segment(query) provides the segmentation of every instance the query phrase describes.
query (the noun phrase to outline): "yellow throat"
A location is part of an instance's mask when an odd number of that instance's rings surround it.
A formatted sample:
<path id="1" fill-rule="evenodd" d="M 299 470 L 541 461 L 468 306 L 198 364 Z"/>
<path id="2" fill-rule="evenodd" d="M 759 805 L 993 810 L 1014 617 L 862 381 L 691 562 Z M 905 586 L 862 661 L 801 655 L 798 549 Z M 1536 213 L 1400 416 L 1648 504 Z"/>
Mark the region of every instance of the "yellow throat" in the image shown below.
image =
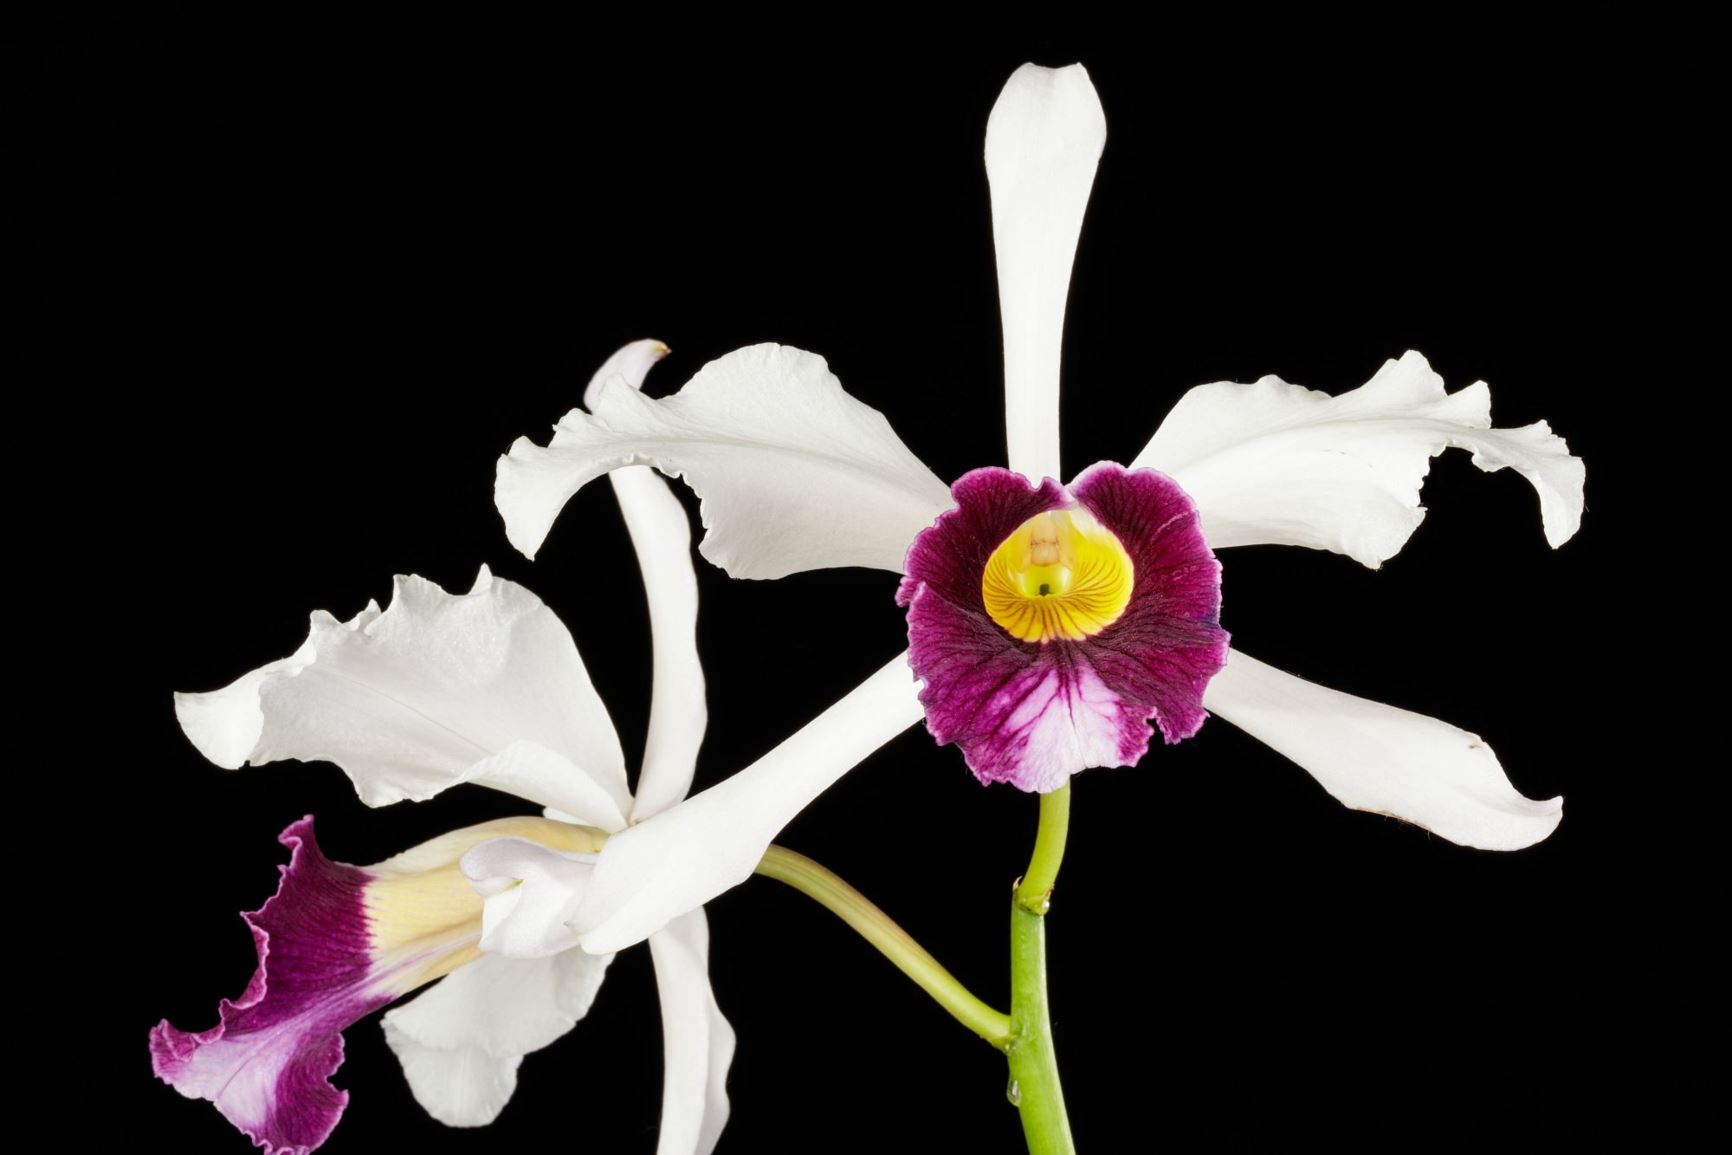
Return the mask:
<path id="1" fill-rule="evenodd" d="M 1099 633 L 1121 616 L 1130 599 L 1134 581 L 1133 563 L 1116 537 L 1083 509 L 1072 509 L 1039 514 L 1028 520 L 993 551 L 982 577 L 982 596 L 987 612 L 996 623 L 1019 640 L 1044 643 L 1059 638 L 1081 640 Z"/>

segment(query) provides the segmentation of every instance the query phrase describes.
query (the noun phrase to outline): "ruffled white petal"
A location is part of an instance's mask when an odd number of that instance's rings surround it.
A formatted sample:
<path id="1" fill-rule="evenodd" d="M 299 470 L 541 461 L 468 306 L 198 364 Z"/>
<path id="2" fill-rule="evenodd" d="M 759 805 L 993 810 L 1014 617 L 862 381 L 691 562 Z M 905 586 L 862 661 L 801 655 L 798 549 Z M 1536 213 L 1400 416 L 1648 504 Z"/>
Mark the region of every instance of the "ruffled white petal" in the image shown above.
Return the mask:
<path id="1" fill-rule="evenodd" d="M 523 838 L 507 837 L 481 842 L 462 856 L 460 869 L 484 899 L 480 949 L 516 958 L 538 958 L 569 950 L 580 944 L 570 924 L 590 885 L 596 856 L 585 852 L 561 852 Z"/>
<path id="2" fill-rule="evenodd" d="M 261 688 L 279 678 L 295 676 L 317 659 L 319 638 L 334 629 L 363 630 L 382 614 L 376 600 L 369 600 L 368 605 L 347 623 L 340 623 L 325 611 L 315 611 L 311 616 L 312 627 L 306 641 L 290 656 L 253 670 L 221 689 L 203 693 L 174 693 L 175 717 L 190 741 L 208 760 L 225 769 L 237 769 L 247 764 L 260 742 L 265 720 L 259 705 Z"/>
<path id="3" fill-rule="evenodd" d="M 569 634 L 549 609 L 529 590 L 493 576 L 483 566 L 470 593 L 454 596 L 420 577 L 397 577 L 392 605 L 382 613 L 374 603 L 346 623 L 317 611 L 307 641 L 288 659 L 272 663 L 215 692 L 176 695 L 176 714 L 191 741 L 212 761 L 229 769 L 286 758 L 333 761 L 343 768 L 368 806 L 425 799 L 461 782 L 482 783 L 564 811 L 591 825 L 618 830 L 630 804 L 619 741 Z"/>
<path id="4" fill-rule="evenodd" d="M 1204 706 L 1299 764 L 1346 806 L 1402 819 L 1461 845 L 1494 850 L 1517 850 L 1545 839 L 1561 821 L 1563 799 L 1531 800 L 1514 790 L 1492 750 L 1478 736 L 1433 718 L 1338 692 L 1287 674 L 1233 650 L 1226 666 L 1210 683 L 1204 697 Z"/>
<path id="5" fill-rule="evenodd" d="M 749 877 L 774 837 L 795 815 L 848 770 L 923 716 L 906 654 L 901 654 L 814 720 L 750 766 L 726 780 L 609 839 L 600 856 L 584 902 L 571 922 L 587 951 L 608 952 L 630 945 Z"/>
<path id="6" fill-rule="evenodd" d="M 1008 80 L 989 117 L 984 155 L 990 188 L 1005 351 L 1006 416 L 1009 466 L 1033 480 L 1061 477 L 1059 435 L 1060 362 L 1065 306 L 1078 237 L 1106 133 L 1105 114 L 1086 70 L 1079 64 L 1055 70 L 1025 63 Z"/>
<path id="7" fill-rule="evenodd" d="M 416 998 L 389 1011 L 382 1020 L 387 1042 L 399 1059 L 415 1098 L 435 1119 L 454 1127 L 480 1126 L 493 1121 L 513 1093 L 521 1056 L 547 1046 L 571 1030 L 591 1007 L 612 956 L 570 951 L 549 958 L 517 959 L 489 953 L 460 968 Z"/>
<path id="8" fill-rule="evenodd" d="M 687 481 L 702 499 L 701 516 L 707 531 L 699 552 L 737 578 L 774 578 L 802 570 L 859 565 L 898 571 L 911 539 L 950 504 L 947 487 L 902 444 L 881 414 L 846 394 L 821 357 L 789 347 L 767 343 L 738 350 L 709 363 L 673 397 L 648 399 L 618 376 L 603 383 L 592 395 L 592 414 L 574 409 L 560 422 L 546 449 L 522 437 L 498 463 L 495 497 L 513 545 L 533 557 L 565 502 L 593 477 L 623 466 L 644 463 Z"/>
<path id="9" fill-rule="evenodd" d="M 1481 381 L 1449 395 L 1422 355 L 1412 351 L 1386 363 L 1367 384 L 1336 397 L 1266 377 L 1250 385 L 1221 381 L 1192 388 L 1174 408 L 1132 466 L 1157 468 L 1175 478 L 1197 503 L 1206 538 L 1215 547 L 1261 544 L 1297 545 L 1339 552 L 1374 568 L 1399 551 L 1424 516 L 1419 492 L 1433 456 L 1452 446 L 1472 450 L 1474 464 L 1487 471 L 1514 468 L 1538 490 L 1546 539 L 1555 548 L 1577 532 L 1583 509 L 1584 466 L 1543 421 L 1517 429 L 1492 430 L 1489 388 Z"/>
<path id="10" fill-rule="evenodd" d="M 664 1092 L 657 1155 L 710 1155 L 730 1114 L 725 1082 L 735 1047 L 735 1034 L 716 1003 L 708 972 L 708 928 L 705 914 L 700 908 L 679 917 L 648 938 L 656 974 L 664 1038 Z"/>
<path id="11" fill-rule="evenodd" d="M 653 683 L 647 742 L 630 818 L 637 822 L 686 797 L 707 722 L 705 683 L 696 643 L 697 582 L 691 558 L 691 537 L 687 514 L 664 480 L 647 466 L 628 466 L 609 475 L 635 550 L 647 597 L 653 642 Z M 583 400 L 592 407 L 603 384 L 617 374 L 632 388 L 640 388 L 648 370 L 668 349 L 657 341 L 640 341 L 617 351 L 589 383 Z"/>

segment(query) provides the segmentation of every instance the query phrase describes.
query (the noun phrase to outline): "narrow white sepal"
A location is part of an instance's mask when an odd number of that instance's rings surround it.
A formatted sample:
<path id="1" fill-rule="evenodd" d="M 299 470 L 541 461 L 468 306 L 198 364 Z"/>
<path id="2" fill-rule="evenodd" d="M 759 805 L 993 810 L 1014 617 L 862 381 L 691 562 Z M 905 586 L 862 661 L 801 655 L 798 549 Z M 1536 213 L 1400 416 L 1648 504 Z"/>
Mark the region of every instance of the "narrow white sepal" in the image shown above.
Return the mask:
<path id="1" fill-rule="evenodd" d="M 665 481 L 647 466 L 628 466 L 611 472 L 609 476 L 635 551 L 646 593 L 653 643 L 653 679 L 648 734 L 630 818 L 636 822 L 684 798 L 690 787 L 707 720 L 705 683 L 696 643 L 698 589 L 691 553 L 691 536 L 688 515 Z M 604 384 L 617 375 L 631 388 L 640 390 L 649 369 L 669 351 L 662 342 L 649 340 L 633 343 L 616 352 L 592 378 L 583 396 L 591 408 Z"/>
<path id="2" fill-rule="evenodd" d="M 1411 351 L 1387 363 L 1364 385 L 1337 396 L 1292 385 L 1270 375 L 1250 384 L 1219 382 L 1195 387 L 1184 395 L 1131 466 L 1156 468 L 1172 476 L 1196 502 L 1205 536 L 1214 548 L 1261 544 L 1296 545 L 1342 553 L 1374 569 L 1398 552 L 1425 515 L 1419 497 L 1431 457 L 1452 446 L 1472 450 L 1474 464 L 1489 472 L 1511 466 L 1538 491 L 1546 540 L 1555 548 L 1577 532 L 1583 511 L 1584 465 L 1543 422 L 1515 429 L 1491 429 L 1490 392 L 1482 381 L 1450 394 L 1422 355 Z"/>
<path id="3" fill-rule="evenodd" d="M 1106 134 L 1105 114 L 1088 74 L 1080 64 L 1055 70 L 1025 63 L 1008 80 L 989 117 L 984 148 L 990 189 L 1004 342 L 1008 465 L 1034 481 L 1061 477 L 1059 430 L 1060 362 L 1066 300 L 1080 230 Z"/>
<path id="4" fill-rule="evenodd" d="M 1515 790 L 1489 746 L 1478 736 L 1431 717 L 1362 699 L 1317 685 L 1264 664 L 1235 650 L 1205 691 L 1204 707 L 1298 763 L 1348 808 L 1382 814 L 1412 823 L 1460 845 L 1493 850 L 1521 849 L 1545 839 L 1562 820 L 1562 798 L 1531 800 Z"/>
<path id="5" fill-rule="evenodd" d="M 701 908 L 680 916 L 648 938 L 661 1006 L 664 1043 L 664 1091 L 657 1155 L 711 1155 L 728 1118 L 730 1106 L 726 1090 L 726 1078 L 735 1047 L 735 1033 L 718 1007 L 709 978 L 707 918 Z"/>
<path id="6" fill-rule="evenodd" d="M 587 951 L 615 951 L 642 940 L 672 920 L 747 879 L 778 832 L 809 803 L 856 764 L 924 716 L 905 652 L 755 763 L 722 782 L 610 838 L 600 855 L 583 904 L 570 922 Z"/>
<path id="7" fill-rule="evenodd" d="M 652 687 L 648 731 L 631 816 L 636 823 L 683 799 L 689 791 L 707 723 L 706 685 L 696 639 L 698 588 L 692 558 L 689 524 L 685 510 L 666 482 L 647 466 L 630 466 L 609 474 L 637 555 L 646 593 L 652 636 Z"/>

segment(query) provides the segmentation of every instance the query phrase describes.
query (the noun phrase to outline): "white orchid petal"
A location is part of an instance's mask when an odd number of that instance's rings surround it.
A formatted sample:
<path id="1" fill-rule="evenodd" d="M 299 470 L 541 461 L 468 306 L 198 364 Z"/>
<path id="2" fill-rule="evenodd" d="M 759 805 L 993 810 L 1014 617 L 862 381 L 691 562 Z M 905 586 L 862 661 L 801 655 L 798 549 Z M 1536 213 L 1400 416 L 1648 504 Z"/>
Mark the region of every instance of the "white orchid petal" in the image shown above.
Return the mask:
<path id="1" fill-rule="evenodd" d="M 372 604 L 348 622 L 315 612 L 307 641 L 289 658 L 269 664 L 212 693 L 176 695 L 176 713 L 188 737 L 210 761 L 229 769 L 286 758 L 332 761 L 343 768 L 368 806 L 428 798 L 451 786 L 472 780 L 572 813 L 590 824 L 618 830 L 630 803 L 619 742 L 569 634 L 549 609 L 528 589 L 492 576 L 483 566 L 470 593 L 453 596 L 425 579 L 399 576 L 389 609 Z"/>
<path id="2" fill-rule="evenodd" d="M 688 515 L 665 481 L 647 466 L 628 466 L 609 475 L 636 554 L 647 597 L 653 642 L 653 681 L 648 735 L 631 817 L 636 822 L 680 800 L 688 793 L 707 720 L 704 676 L 696 646 L 697 581 L 691 558 L 691 538 Z M 641 341 L 617 351 L 592 379 L 585 392 L 585 405 L 592 405 L 605 382 L 617 374 L 633 389 L 640 388 L 648 370 L 668 349 L 658 341 Z"/>
<path id="3" fill-rule="evenodd" d="M 707 531 L 699 552 L 737 578 L 775 578 L 803 570 L 856 565 L 899 571 L 908 545 L 950 502 L 947 488 L 900 441 L 881 414 L 849 396 L 820 356 L 785 346 L 766 344 L 736 350 L 704 366 L 677 394 L 660 400 L 645 397 L 619 376 L 604 382 L 592 395 L 593 414 L 574 409 L 560 422 L 546 449 L 521 437 L 498 463 L 495 498 L 513 545 L 533 558 L 560 509 L 583 485 L 606 471 L 642 463 L 686 480 L 702 499 L 701 516 Z"/>
<path id="4" fill-rule="evenodd" d="M 290 656 L 255 669 L 216 691 L 174 694 L 175 717 L 190 741 L 209 761 L 225 769 L 238 769 L 248 764 L 260 742 L 265 720 L 259 701 L 262 687 L 280 677 L 292 677 L 317 660 L 320 636 L 336 629 L 363 630 L 382 614 L 377 602 L 370 599 L 366 607 L 347 623 L 341 623 L 326 611 L 315 611 L 311 616 L 312 628 L 306 641 Z"/>
<path id="5" fill-rule="evenodd" d="M 570 925 L 582 936 L 584 950 L 615 951 L 634 943 L 749 877 L 776 834 L 804 807 L 855 765 L 923 716 L 906 654 L 900 654 L 874 675 L 751 766 L 646 821 L 611 837 L 600 855 L 587 896 Z"/>
<path id="6" fill-rule="evenodd" d="M 708 956 L 709 935 L 705 913 L 700 908 L 680 916 L 648 938 L 656 975 L 664 1039 L 664 1090 L 657 1155 L 710 1155 L 730 1115 L 725 1083 L 735 1046 L 735 1033 L 719 1009 L 709 979 Z"/>
<path id="7" fill-rule="evenodd" d="M 506 837 L 480 842 L 461 857 L 461 870 L 484 900 L 480 944 L 482 950 L 517 958 L 540 958 L 571 950 L 580 943 L 570 924 L 590 885 L 596 856 L 585 852 L 560 852 L 524 838 Z"/>
<path id="8" fill-rule="evenodd" d="M 1431 457 L 1452 446 L 1472 450 L 1474 464 L 1487 471 L 1514 467 L 1538 491 L 1546 539 L 1555 548 L 1577 532 L 1583 509 L 1584 465 L 1543 422 L 1515 429 L 1492 430 L 1489 388 L 1481 381 L 1449 395 L 1422 355 L 1412 352 L 1386 363 L 1367 384 L 1336 397 L 1267 377 L 1249 385 L 1222 381 L 1192 388 L 1174 408 L 1132 466 L 1157 468 L 1175 478 L 1197 503 L 1205 535 L 1214 547 L 1261 544 L 1299 545 L 1342 553 L 1374 569 L 1398 552 L 1424 516 L 1419 494 Z"/>
<path id="9" fill-rule="evenodd" d="M 450 1126 L 481 1126 L 495 1119 L 514 1090 L 521 1056 L 545 1047 L 569 1032 L 591 1007 L 612 957 L 570 951 L 547 958 L 517 959 L 489 953 L 461 967 L 420 996 L 389 1011 L 382 1020 L 387 1042 L 399 1059 L 415 1098 L 434 1118 Z"/>
<path id="10" fill-rule="evenodd" d="M 1059 430 L 1060 363 L 1065 307 L 1078 238 L 1106 132 L 1104 111 L 1086 70 L 1079 64 L 1055 70 L 1025 63 L 1008 80 L 989 117 L 985 143 L 1004 338 L 1007 436 L 1010 467 L 1035 481 L 1061 477 Z"/>
<path id="11" fill-rule="evenodd" d="M 1514 790 L 1492 750 L 1477 736 L 1439 720 L 1315 685 L 1232 650 L 1227 665 L 1209 684 L 1203 703 L 1211 711 L 1293 760 L 1315 777 L 1331 795 L 1350 808 L 1383 814 L 1416 824 L 1461 845 L 1494 850 L 1516 850 L 1544 840 L 1562 820 L 1562 799 L 1532 800 Z"/>

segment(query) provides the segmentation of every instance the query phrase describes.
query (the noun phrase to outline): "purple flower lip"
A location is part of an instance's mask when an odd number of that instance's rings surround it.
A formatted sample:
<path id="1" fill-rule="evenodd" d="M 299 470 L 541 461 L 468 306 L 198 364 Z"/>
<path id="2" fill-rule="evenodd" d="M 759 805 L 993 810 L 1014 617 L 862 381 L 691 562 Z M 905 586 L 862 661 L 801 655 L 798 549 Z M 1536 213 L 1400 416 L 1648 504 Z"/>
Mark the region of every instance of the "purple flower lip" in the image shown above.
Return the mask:
<path id="1" fill-rule="evenodd" d="M 203 1032 L 185 1032 L 164 1021 L 150 1032 L 152 1065 L 157 1076 L 187 1096 L 210 1099 L 228 1120 L 271 1155 L 304 1155 L 323 1143 L 339 1120 L 349 1098 L 327 1081 L 343 1061 L 342 1029 L 393 1000 L 399 992 L 381 989 L 375 974 L 363 894 L 371 875 L 363 869 L 329 860 L 319 851 L 310 815 L 290 825 L 278 839 L 292 851 L 276 892 L 259 910 L 242 914 L 254 937 L 259 965 L 240 998 L 220 1003 L 218 1025 Z"/>
<path id="2" fill-rule="evenodd" d="M 966 474 L 951 488 L 956 504 L 913 542 L 896 600 L 908 610 L 910 662 L 921 681 L 928 728 L 939 743 L 956 743 L 980 782 L 1008 781 L 1022 790 L 1045 792 L 1064 786 L 1071 774 L 1090 767 L 1135 765 L 1149 749 L 1151 719 L 1169 744 L 1194 735 L 1206 717 L 1201 695 L 1226 660 L 1228 635 L 1220 626 L 1220 567 L 1200 532 L 1196 508 L 1176 482 L 1157 471 L 1101 462 L 1084 471 L 1067 490 L 1049 477 L 1037 486 L 1009 470 L 989 466 Z M 1013 635 L 996 621 L 982 594 L 983 577 L 994 552 L 1033 517 L 1079 508 L 1117 539 L 1131 566 L 1131 594 L 1118 615 L 1087 637 L 1048 632 L 1037 642 Z"/>

